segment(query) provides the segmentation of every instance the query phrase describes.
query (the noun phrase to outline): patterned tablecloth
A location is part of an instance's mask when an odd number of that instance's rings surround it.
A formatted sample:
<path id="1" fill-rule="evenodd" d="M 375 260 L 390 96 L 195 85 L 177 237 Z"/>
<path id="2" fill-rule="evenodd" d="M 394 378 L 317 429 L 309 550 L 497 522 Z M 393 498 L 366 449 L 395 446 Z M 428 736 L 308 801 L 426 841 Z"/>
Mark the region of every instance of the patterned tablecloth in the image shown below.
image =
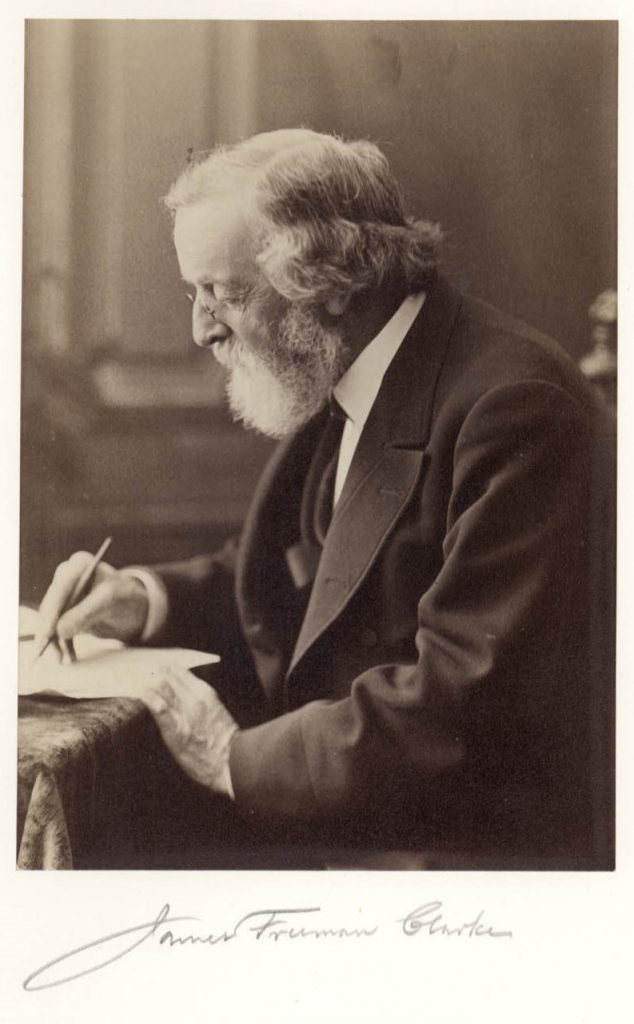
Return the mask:
<path id="1" fill-rule="evenodd" d="M 151 810 L 155 779 L 164 766 L 165 754 L 156 729 L 147 711 L 139 701 L 118 699 L 79 701 L 40 696 L 19 698 L 18 754 L 18 867 L 26 869 L 63 869 L 98 866 L 130 857 L 144 839 L 145 828 L 139 827 Z"/>

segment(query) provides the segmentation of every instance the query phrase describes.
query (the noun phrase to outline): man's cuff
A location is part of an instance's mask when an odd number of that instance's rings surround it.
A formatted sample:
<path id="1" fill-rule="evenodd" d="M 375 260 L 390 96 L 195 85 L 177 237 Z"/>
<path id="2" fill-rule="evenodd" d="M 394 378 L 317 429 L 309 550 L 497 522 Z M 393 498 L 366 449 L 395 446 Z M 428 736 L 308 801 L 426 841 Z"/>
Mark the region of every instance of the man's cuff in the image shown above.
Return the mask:
<path id="1" fill-rule="evenodd" d="M 145 588 L 148 600 L 148 612 L 145 624 L 139 640 L 145 643 L 155 638 L 163 627 L 167 619 L 169 607 L 167 591 L 161 579 L 151 570 L 145 567 L 131 566 L 120 571 L 139 580 Z"/>

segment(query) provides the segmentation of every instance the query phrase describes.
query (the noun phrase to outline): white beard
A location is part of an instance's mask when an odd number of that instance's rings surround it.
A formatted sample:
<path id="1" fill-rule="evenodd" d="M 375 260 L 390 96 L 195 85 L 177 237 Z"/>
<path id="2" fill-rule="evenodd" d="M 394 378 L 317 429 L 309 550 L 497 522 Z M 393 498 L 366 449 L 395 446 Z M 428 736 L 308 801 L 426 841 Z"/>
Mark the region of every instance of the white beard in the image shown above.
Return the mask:
<path id="1" fill-rule="evenodd" d="M 234 418 L 272 438 L 280 439 L 297 431 L 324 407 L 334 386 L 345 370 L 345 348 L 338 331 L 323 327 L 314 313 L 301 307 L 292 307 L 281 322 L 277 338 L 272 340 L 271 347 L 260 354 L 235 338 L 215 345 L 213 351 L 217 359 L 228 371 L 226 391 Z"/>

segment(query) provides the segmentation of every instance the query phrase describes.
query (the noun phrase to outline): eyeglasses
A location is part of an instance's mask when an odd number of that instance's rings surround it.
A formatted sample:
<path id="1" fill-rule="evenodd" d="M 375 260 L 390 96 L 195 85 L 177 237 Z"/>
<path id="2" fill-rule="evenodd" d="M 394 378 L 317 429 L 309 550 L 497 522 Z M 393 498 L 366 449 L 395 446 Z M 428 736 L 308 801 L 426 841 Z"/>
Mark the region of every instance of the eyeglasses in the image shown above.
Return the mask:
<path id="1" fill-rule="evenodd" d="M 215 310 L 211 308 L 201 299 L 200 301 L 203 309 L 211 318 L 212 320 L 216 320 L 216 315 Z M 196 300 L 196 295 L 190 292 L 185 291 L 185 296 L 192 306 L 193 306 Z"/>

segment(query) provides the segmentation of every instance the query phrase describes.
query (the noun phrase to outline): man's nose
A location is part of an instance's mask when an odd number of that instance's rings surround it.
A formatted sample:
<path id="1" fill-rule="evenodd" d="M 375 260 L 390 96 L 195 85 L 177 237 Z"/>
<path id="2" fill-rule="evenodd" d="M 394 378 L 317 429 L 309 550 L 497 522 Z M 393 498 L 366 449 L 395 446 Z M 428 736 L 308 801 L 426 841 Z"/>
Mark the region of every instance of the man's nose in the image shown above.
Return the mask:
<path id="1" fill-rule="evenodd" d="M 194 343 L 200 347 L 209 347 L 217 341 L 223 340 L 229 337 L 231 332 L 227 325 L 213 317 L 210 309 L 203 305 L 200 299 L 196 299 L 193 306 L 192 317 L 192 332 Z"/>

